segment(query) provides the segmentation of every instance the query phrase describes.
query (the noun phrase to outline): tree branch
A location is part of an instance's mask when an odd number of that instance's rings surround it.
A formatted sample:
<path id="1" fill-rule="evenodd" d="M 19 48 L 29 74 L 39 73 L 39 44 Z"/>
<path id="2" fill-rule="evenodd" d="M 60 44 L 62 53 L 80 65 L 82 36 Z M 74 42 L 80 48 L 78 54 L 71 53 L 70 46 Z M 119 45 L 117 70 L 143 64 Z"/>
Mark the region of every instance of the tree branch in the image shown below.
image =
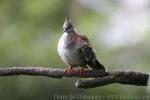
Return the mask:
<path id="1" fill-rule="evenodd" d="M 85 80 L 81 80 L 76 82 L 76 87 L 81 88 L 92 88 L 100 86 L 102 86 L 115 83 L 126 84 L 140 86 L 147 86 L 148 84 L 149 75 L 144 73 L 131 71 L 116 71 L 112 72 L 108 72 L 109 74 L 103 77 L 100 77 L 95 79 Z"/>
<path id="2" fill-rule="evenodd" d="M 52 68 L 38 67 L 12 67 L 10 68 L 0 68 L 0 76 L 5 76 L 20 75 L 25 75 L 40 76 L 45 76 L 55 78 L 70 77 L 86 78 L 90 78 L 92 77 L 97 78 L 95 77 L 100 77 L 108 75 L 108 73 L 106 72 L 104 72 L 100 70 L 88 70 L 87 69 L 86 74 L 85 76 L 81 76 L 79 73 L 79 71 L 74 71 L 72 75 L 70 76 L 69 76 L 64 73 L 64 69 L 56 69 Z"/>
<path id="3" fill-rule="evenodd" d="M 43 68 L 45 67 L 12 67 L 10 68 L 0 68 L 0 76 L 6 76 L 19 75 L 23 75 L 40 76 L 45 76 L 55 78 L 70 77 L 87 78 L 93 78 L 95 79 L 81 80 L 76 82 L 76 87 L 81 88 L 92 88 L 100 86 L 102 86 L 115 83 L 125 84 L 141 86 L 146 86 L 148 82 L 149 75 L 145 73 L 130 71 L 114 71 L 106 72 L 99 70 L 86 70 L 84 77 L 79 74 L 79 71 L 74 71 L 72 75 L 70 76 L 69 76 L 65 74 L 63 69 Z"/>

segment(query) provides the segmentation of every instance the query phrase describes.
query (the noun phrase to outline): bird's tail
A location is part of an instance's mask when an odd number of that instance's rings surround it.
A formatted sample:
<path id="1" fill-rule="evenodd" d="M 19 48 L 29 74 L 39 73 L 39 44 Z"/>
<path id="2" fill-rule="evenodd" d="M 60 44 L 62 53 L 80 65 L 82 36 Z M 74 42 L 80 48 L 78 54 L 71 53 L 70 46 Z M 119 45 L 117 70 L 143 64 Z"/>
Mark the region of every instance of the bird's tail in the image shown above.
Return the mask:
<path id="1" fill-rule="evenodd" d="M 96 59 L 97 60 L 93 61 L 89 64 L 92 69 L 97 70 L 99 69 L 102 70 L 106 71 L 105 67 Z"/>

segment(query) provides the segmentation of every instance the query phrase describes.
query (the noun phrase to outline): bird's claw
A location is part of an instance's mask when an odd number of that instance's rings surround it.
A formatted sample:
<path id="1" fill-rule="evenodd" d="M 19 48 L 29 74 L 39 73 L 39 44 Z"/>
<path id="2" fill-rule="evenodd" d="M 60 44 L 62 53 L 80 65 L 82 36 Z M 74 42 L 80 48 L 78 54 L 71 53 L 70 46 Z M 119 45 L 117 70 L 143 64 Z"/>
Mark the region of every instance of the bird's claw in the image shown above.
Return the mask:
<path id="1" fill-rule="evenodd" d="M 83 67 L 80 69 L 80 75 L 83 76 L 85 75 L 85 71 Z"/>
<path id="2" fill-rule="evenodd" d="M 71 76 L 71 75 L 73 72 L 73 70 L 71 66 L 70 66 L 64 70 L 65 74 L 67 74 L 67 75 Z"/>
<path id="3" fill-rule="evenodd" d="M 70 66 L 64 70 L 65 74 L 69 76 L 71 76 L 73 72 L 73 70 L 72 66 Z M 83 66 L 80 70 L 80 75 L 83 76 L 85 75 L 85 70 Z"/>

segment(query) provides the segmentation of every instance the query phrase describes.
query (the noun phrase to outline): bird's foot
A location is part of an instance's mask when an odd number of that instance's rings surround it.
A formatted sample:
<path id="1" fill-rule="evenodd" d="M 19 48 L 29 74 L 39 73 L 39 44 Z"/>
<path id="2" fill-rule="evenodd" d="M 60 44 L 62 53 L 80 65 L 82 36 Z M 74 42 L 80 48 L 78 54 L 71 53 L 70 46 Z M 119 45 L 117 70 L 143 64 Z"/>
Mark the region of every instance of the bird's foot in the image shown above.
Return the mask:
<path id="1" fill-rule="evenodd" d="M 65 74 L 69 75 L 70 77 L 73 72 L 73 70 L 72 66 L 67 66 L 69 67 L 64 70 Z"/>
<path id="2" fill-rule="evenodd" d="M 80 75 L 83 76 L 85 75 L 85 70 L 83 66 L 80 70 Z"/>

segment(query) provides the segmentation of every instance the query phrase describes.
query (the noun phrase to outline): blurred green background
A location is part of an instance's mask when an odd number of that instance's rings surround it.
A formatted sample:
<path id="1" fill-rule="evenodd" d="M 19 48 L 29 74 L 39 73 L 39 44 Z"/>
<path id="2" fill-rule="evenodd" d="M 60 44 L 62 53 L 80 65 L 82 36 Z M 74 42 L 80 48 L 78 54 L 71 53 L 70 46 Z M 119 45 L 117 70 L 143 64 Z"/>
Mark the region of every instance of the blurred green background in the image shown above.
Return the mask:
<path id="1" fill-rule="evenodd" d="M 150 50 L 150 14 L 149 10 L 150 6 L 150 0 L 94 0 L 91 3 L 91 0 L 0 0 L 0 67 L 27 66 L 39 66 L 56 68 L 65 68 L 66 65 L 62 62 L 57 52 L 57 44 L 59 39 L 63 32 L 62 26 L 67 13 L 69 14 L 73 24 L 77 31 L 87 35 L 91 41 L 92 46 L 96 50 L 97 58 L 105 65 L 108 70 L 131 70 L 144 72 L 149 74 L 150 66 Z M 59 100 L 53 95 L 64 96 L 76 95 L 80 94 L 83 96 L 97 96 L 104 97 L 100 100 L 120 100 L 118 96 L 126 96 L 130 95 L 132 97 L 149 95 L 147 87 L 141 87 L 126 85 L 114 84 L 106 86 L 90 89 L 79 89 L 75 88 L 74 83 L 80 78 L 69 78 L 57 79 L 44 77 L 26 76 L 11 76 L 9 77 L 0 77 L 0 100 L 34 100 L 54 100 L 52 99 Z M 64 98 L 60 98 L 58 99 L 65 100 Z"/>

